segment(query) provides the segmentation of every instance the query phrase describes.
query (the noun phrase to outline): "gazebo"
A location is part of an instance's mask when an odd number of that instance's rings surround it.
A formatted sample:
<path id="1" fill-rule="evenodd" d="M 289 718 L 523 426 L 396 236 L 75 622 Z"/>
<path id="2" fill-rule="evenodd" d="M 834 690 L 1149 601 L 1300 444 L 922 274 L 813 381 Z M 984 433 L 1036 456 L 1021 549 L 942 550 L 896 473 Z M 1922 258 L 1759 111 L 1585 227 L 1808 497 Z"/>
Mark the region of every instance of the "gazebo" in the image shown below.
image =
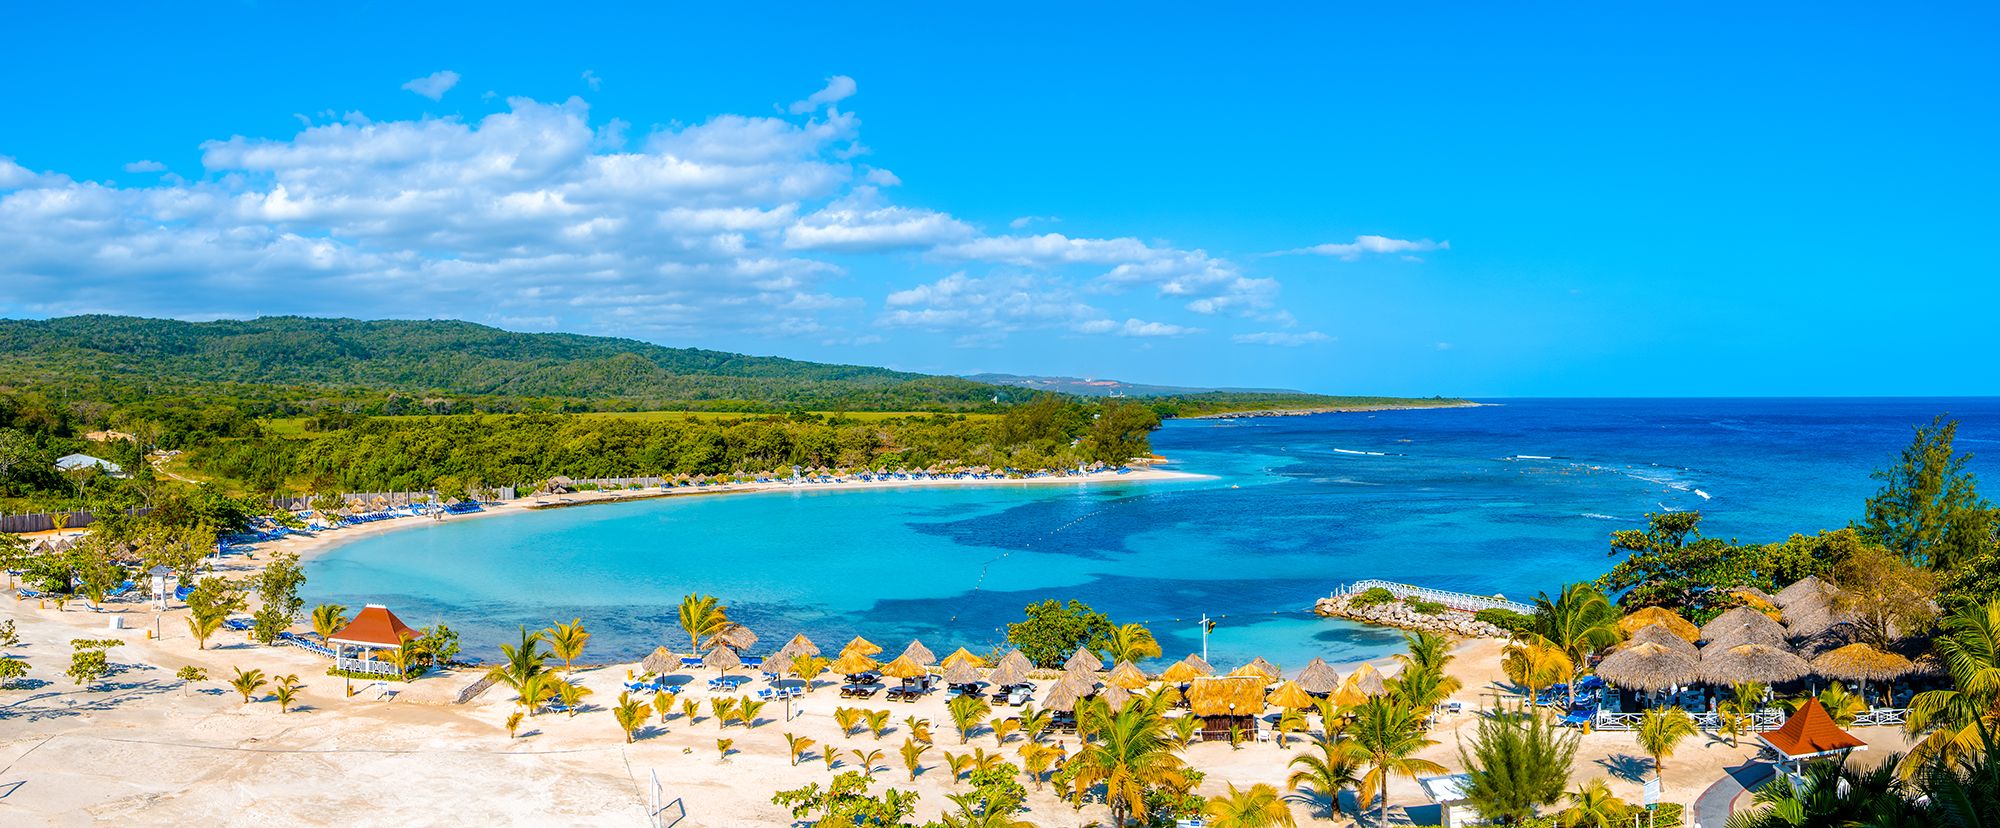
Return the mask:
<path id="1" fill-rule="evenodd" d="M 327 638 L 327 643 L 335 649 L 336 668 L 345 672 L 397 677 L 402 674 L 398 666 L 374 657 L 377 650 L 398 649 L 407 641 L 419 637 L 419 633 L 404 623 L 383 605 L 369 603 L 342 629 Z"/>
<path id="2" fill-rule="evenodd" d="M 1799 779 L 1802 764 L 1811 759 L 1845 754 L 1857 750 L 1866 750 L 1866 743 L 1841 729 L 1815 698 L 1810 698 L 1775 731 L 1759 734 L 1759 740 L 1780 755 L 1778 771 L 1795 780 Z"/>

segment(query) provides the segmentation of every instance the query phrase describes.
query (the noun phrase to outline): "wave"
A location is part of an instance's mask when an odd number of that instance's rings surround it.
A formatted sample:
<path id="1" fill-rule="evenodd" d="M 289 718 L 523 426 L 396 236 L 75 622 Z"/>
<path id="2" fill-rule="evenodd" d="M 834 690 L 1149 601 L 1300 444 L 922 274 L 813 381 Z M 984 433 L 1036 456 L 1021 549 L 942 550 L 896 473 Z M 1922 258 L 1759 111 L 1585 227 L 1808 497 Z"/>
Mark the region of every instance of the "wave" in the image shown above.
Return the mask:
<path id="1" fill-rule="evenodd" d="M 1332 452 L 1352 455 L 1371 456 L 1391 456 L 1386 453 L 1335 448 Z"/>
<path id="2" fill-rule="evenodd" d="M 1580 516 L 1588 518 L 1606 520 L 1620 520 L 1622 519 L 1612 515 L 1597 513 L 1590 513 L 1581 513 Z"/>
<path id="3" fill-rule="evenodd" d="M 1700 489 L 1694 489 L 1692 492 L 1705 500 L 1713 499 L 1710 494 Z"/>

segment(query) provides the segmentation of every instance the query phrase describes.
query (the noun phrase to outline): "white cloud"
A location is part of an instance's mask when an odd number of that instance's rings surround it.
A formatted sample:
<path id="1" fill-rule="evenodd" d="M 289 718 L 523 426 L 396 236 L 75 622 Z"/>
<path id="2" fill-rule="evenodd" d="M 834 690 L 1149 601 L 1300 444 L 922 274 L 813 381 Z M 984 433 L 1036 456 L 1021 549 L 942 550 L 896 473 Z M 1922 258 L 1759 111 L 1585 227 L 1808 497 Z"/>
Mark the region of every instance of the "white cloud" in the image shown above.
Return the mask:
<path id="1" fill-rule="evenodd" d="M 1199 333 L 1201 329 L 1165 323 L 1144 321 L 1136 318 L 1130 318 L 1121 323 L 1108 319 L 1091 320 L 1077 324 L 1074 328 L 1078 332 L 1092 334 L 1102 334 L 1106 333 L 1130 337 L 1176 337 Z"/>
<path id="2" fill-rule="evenodd" d="M 1231 337 L 1234 342 L 1245 344 L 1257 344 L 1293 347 L 1330 341 L 1331 337 L 1317 331 L 1297 332 L 1280 332 L 1266 331 L 1241 334 Z"/>
<path id="3" fill-rule="evenodd" d="M 1404 240 L 1375 235 L 1358 235 L 1352 243 L 1330 243 L 1280 252 L 1276 255 L 1310 254 L 1337 257 L 1351 262 L 1369 254 L 1389 254 L 1425 252 L 1450 249 L 1450 241 L 1436 242 L 1429 239 L 1414 240 Z"/>
<path id="4" fill-rule="evenodd" d="M 163 172 L 168 168 L 163 163 L 151 160 L 142 160 L 124 164 L 124 171 L 131 173 L 152 173 Z"/>
<path id="5" fill-rule="evenodd" d="M 944 213 L 925 209 L 890 206 L 869 207 L 850 204 L 830 206 L 805 217 L 785 230 L 784 243 L 787 248 L 802 250 L 881 251 L 902 248 L 924 248 L 966 237 L 974 233 L 971 227 Z"/>
<path id="6" fill-rule="evenodd" d="M 834 104 L 855 94 L 857 90 L 857 84 L 853 78 L 842 74 L 829 78 L 825 87 L 804 99 L 790 104 L 789 111 L 793 114 L 803 114 L 815 111 L 824 106 Z"/>
<path id="7" fill-rule="evenodd" d="M 580 76 L 590 90 L 595 91 L 601 90 L 602 78 L 596 75 L 593 70 L 585 69 Z"/>
<path id="8" fill-rule="evenodd" d="M 1059 217 L 1051 216 L 1031 216 L 1020 216 L 1009 222 L 1009 228 L 1016 230 L 1022 230 L 1036 223 L 1045 223 L 1054 224 L 1062 222 Z"/>
<path id="9" fill-rule="evenodd" d="M 441 70 L 430 75 L 408 81 L 401 88 L 435 101 L 441 100 L 444 95 L 460 81 L 460 75 L 452 70 Z"/>
<path id="10" fill-rule="evenodd" d="M 882 187 L 891 186 L 898 186 L 902 184 L 901 179 L 889 170 L 871 167 L 866 171 L 865 180 L 870 184 Z"/>

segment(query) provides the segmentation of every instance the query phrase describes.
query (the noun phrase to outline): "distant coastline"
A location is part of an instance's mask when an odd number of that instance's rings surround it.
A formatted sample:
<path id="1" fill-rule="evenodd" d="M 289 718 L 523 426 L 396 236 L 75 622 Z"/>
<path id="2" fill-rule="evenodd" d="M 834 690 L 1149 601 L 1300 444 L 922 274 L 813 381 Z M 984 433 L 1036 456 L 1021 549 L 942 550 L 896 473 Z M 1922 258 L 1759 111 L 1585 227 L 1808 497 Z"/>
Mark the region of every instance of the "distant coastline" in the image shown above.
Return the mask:
<path id="1" fill-rule="evenodd" d="M 1218 412 L 1184 416 L 1173 418 L 1191 420 L 1299 416 L 1336 413 L 1356 413 L 1386 411 L 1450 408 L 1485 407 L 1494 404 L 1460 400 L 1429 403 L 1415 401 L 1404 403 L 1373 405 L 1352 405 Z"/>

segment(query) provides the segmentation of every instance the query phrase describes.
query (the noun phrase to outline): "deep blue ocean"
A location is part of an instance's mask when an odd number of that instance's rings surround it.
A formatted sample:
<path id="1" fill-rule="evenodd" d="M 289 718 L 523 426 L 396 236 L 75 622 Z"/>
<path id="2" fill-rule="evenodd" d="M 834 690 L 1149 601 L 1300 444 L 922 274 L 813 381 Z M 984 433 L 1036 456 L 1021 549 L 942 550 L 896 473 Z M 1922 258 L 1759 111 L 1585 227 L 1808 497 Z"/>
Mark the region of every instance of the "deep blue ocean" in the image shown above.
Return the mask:
<path id="1" fill-rule="evenodd" d="M 1947 411 L 1961 422 L 1957 444 L 1984 480 L 2000 481 L 2000 398 L 1971 399 L 1844 399 L 1506 400 L 1476 408 L 1169 422 L 1153 440 L 1174 468 L 1211 477 L 1191 482 L 769 493 L 668 499 L 507 515 L 414 528 L 358 539 L 308 563 L 308 602 L 386 603 L 411 624 L 447 623 L 464 635 L 468 655 L 490 659 L 519 623 L 538 627 L 580 616 L 594 633 L 590 661 L 636 658 L 658 644 L 686 648 L 675 617 L 679 598 L 691 591 L 717 594 L 772 647 L 801 630 L 826 647 L 860 633 L 889 648 L 919 636 L 935 652 L 995 645 L 1026 604 L 1048 598 L 1081 599 L 1120 622 L 1146 621 L 1174 658 L 1200 650 L 1197 616 L 1220 618 L 1209 642 L 1211 660 L 1230 666 L 1261 654 L 1291 671 L 1316 654 L 1341 664 L 1397 650 L 1398 633 L 1312 617 L 1306 608 L 1341 583 L 1375 577 L 1520 599 L 1604 572 L 1611 531 L 1642 526 L 1648 511 L 1701 510 L 1705 533 L 1759 542 L 1846 525 L 1878 485 L 1869 472 L 1891 464 L 1916 427 Z"/>

